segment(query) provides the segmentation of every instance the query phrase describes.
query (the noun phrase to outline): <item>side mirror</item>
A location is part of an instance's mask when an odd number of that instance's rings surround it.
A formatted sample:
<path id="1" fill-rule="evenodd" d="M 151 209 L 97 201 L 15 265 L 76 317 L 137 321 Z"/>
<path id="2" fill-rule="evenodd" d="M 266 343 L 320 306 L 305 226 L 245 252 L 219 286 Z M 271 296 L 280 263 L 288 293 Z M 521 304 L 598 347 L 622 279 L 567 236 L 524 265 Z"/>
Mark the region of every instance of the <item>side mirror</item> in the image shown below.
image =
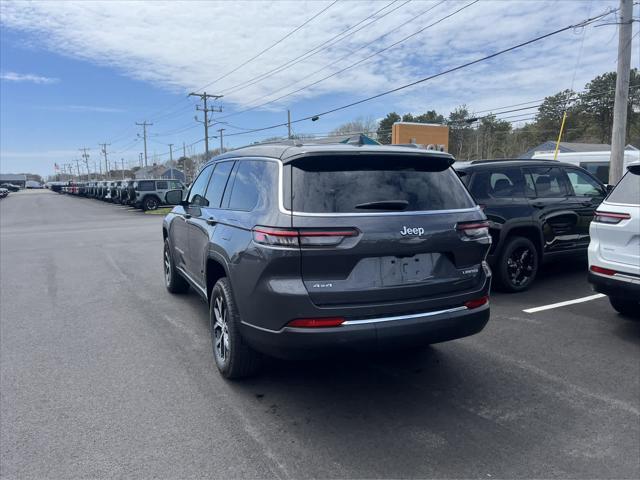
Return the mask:
<path id="1" fill-rule="evenodd" d="M 605 184 L 605 189 L 607 193 L 609 193 L 616 187 L 613 185 L 609 184 Z"/>
<path id="2" fill-rule="evenodd" d="M 165 198 L 166 204 L 173 205 L 181 205 L 183 202 L 183 191 L 178 189 L 176 190 L 170 190 L 166 192 Z"/>

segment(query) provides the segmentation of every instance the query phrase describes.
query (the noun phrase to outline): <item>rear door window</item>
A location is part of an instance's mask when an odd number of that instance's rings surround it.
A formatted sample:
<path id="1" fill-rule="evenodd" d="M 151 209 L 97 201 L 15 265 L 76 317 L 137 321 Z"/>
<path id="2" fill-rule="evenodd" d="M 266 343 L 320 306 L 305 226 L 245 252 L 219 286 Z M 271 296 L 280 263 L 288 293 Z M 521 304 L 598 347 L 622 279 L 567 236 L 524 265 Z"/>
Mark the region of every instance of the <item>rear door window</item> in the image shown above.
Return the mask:
<path id="1" fill-rule="evenodd" d="M 156 183 L 158 191 L 159 190 L 164 190 L 168 189 L 168 182 L 166 181 L 157 181 Z"/>
<path id="2" fill-rule="evenodd" d="M 635 174 L 630 171 L 628 171 L 607 198 L 607 202 L 624 204 L 639 205 L 640 203 L 640 174 Z"/>
<path id="3" fill-rule="evenodd" d="M 269 193 L 274 185 L 277 178 L 277 166 L 274 162 L 255 160 L 244 160 L 239 162 L 233 179 L 233 183 L 228 198 L 228 208 L 232 210 L 247 211 L 252 211 L 266 205 Z"/>
<path id="4" fill-rule="evenodd" d="M 303 158 L 292 165 L 291 183 L 292 206 L 294 211 L 313 213 L 363 213 L 379 211 L 420 211 L 449 210 L 469 208 L 475 205 L 455 172 L 449 167 L 446 159 L 417 156 L 367 155 L 351 156 L 344 155 L 322 157 L 316 156 Z"/>
<path id="5" fill-rule="evenodd" d="M 565 186 L 565 179 L 562 171 L 556 167 L 534 167 L 527 169 L 527 173 L 531 178 L 531 183 L 534 187 L 536 192 L 536 196 L 542 198 L 551 198 L 564 197 L 569 194 Z"/>
<path id="6" fill-rule="evenodd" d="M 471 192 L 475 199 L 483 200 L 495 198 L 511 198 L 524 196 L 524 178 L 519 168 L 505 168 L 497 170 L 480 170 L 474 174 L 471 184 Z"/>

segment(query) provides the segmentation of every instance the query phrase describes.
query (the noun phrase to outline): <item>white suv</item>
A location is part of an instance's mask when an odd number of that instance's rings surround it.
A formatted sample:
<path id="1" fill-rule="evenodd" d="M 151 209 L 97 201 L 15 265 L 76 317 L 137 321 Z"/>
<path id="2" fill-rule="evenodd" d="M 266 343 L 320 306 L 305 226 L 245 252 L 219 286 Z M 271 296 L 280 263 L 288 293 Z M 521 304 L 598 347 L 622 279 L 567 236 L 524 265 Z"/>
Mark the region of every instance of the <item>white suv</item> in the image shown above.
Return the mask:
<path id="1" fill-rule="evenodd" d="M 596 211 L 590 227 L 590 243 L 588 251 L 589 261 L 589 281 L 595 290 L 607 295 L 613 308 L 621 314 L 640 318 L 640 163 L 635 163 L 628 166 L 628 171 Z"/>

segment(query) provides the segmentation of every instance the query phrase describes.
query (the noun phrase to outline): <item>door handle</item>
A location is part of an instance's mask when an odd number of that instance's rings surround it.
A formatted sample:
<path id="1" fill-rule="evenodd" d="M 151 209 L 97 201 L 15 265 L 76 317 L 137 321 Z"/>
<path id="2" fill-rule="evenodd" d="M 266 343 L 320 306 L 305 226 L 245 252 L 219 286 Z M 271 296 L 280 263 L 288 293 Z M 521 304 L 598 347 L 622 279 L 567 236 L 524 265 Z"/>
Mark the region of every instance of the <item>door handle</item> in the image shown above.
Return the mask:
<path id="1" fill-rule="evenodd" d="M 216 221 L 213 217 L 209 217 L 206 221 L 207 224 L 212 226 L 217 224 L 217 219 Z"/>

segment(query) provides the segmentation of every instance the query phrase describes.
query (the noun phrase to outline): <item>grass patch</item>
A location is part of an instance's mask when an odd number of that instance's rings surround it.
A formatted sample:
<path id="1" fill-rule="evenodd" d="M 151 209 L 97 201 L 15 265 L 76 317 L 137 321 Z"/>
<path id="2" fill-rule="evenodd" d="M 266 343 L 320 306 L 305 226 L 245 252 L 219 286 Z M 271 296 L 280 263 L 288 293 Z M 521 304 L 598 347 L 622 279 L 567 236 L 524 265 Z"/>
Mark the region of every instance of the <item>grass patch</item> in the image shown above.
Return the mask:
<path id="1" fill-rule="evenodd" d="M 149 215 L 165 215 L 171 212 L 173 208 L 174 207 L 162 207 L 155 210 L 151 210 L 143 212 Z"/>

